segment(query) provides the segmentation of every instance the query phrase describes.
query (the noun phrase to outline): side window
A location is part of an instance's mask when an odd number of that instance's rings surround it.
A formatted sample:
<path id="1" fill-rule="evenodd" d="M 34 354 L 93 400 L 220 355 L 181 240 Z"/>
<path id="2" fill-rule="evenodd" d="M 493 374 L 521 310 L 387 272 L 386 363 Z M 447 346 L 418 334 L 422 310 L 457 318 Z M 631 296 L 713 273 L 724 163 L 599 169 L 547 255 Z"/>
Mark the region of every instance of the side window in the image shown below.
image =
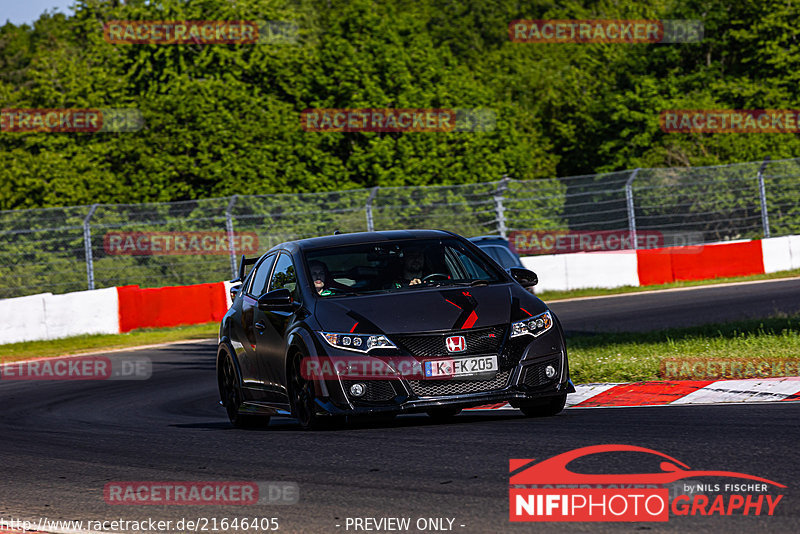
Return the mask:
<path id="1" fill-rule="evenodd" d="M 270 291 L 277 289 L 286 288 L 291 292 L 295 301 L 299 300 L 300 296 L 300 292 L 297 286 L 297 280 L 296 271 L 291 258 L 289 254 L 284 253 L 280 255 L 277 261 L 269 287 Z"/>
<path id="2" fill-rule="evenodd" d="M 462 278 L 481 279 L 490 278 L 490 275 L 483 269 L 477 265 L 468 257 L 460 251 L 453 249 L 448 249 L 449 253 L 447 259 L 450 260 L 450 254 L 453 254 L 456 260 L 454 263 L 455 269 L 448 262 L 448 266 L 451 270 L 455 278 Z"/>
<path id="3" fill-rule="evenodd" d="M 257 298 L 263 294 L 266 290 L 267 282 L 271 269 L 276 257 L 274 254 L 264 259 L 260 264 L 256 266 L 255 271 L 252 276 L 248 287 L 247 294 L 255 298 Z"/>

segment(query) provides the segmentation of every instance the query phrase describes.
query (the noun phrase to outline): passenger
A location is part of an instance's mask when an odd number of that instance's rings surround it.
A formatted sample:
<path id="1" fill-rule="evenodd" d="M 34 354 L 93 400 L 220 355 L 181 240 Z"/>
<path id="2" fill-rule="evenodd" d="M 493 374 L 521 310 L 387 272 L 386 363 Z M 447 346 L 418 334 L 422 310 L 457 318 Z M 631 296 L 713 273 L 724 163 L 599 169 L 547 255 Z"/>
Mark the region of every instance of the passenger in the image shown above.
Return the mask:
<path id="1" fill-rule="evenodd" d="M 309 266 L 313 283 L 319 295 L 324 296 L 333 294 L 329 287 L 331 280 L 330 274 L 325 263 L 314 259 L 313 261 L 309 262 Z"/>

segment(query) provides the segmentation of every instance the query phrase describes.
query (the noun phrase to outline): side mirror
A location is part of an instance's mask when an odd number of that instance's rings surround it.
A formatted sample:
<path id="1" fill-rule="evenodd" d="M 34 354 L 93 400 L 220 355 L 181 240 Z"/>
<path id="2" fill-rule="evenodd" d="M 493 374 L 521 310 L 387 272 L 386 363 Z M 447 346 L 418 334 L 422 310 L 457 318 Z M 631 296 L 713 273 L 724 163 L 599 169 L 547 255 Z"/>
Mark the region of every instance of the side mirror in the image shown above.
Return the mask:
<path id="1" fill-rule="evenodd" d="M 258 308 L 263 311 L 286 310 L 291 310 L 293 307 L 293 301 L 291 293 L 287 288 L 281 288 L 263 294 L 258 300 Z"/>
<path id="2" fill-rule="evenodd" d="M 508 270 L 510 274 L 522 287 L 527 288 L 535 286 L 538 282 L 538 276 L 534 272 L 527 269 L 521 268 L 512 268 Z"/>
<path id="3" fill-rule="evenodd" d="M 231 301 L 235 300 L 235 298 L 238 293 L 241 289 L 241 284 L 231 286 L 229 290 Z"/>

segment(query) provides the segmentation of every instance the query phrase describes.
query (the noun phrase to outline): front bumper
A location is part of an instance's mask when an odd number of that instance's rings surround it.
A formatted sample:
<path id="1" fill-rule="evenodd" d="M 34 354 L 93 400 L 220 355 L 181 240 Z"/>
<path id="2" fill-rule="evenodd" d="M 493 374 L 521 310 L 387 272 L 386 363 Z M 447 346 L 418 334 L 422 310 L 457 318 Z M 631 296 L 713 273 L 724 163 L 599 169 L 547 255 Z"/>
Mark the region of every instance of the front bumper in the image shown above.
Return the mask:
<path id="1" fill-rule="evenodd" d="M 575 392 L 575 388 L 570 379 L 550 390 L 533 395 L 528 393 L 507 388 L 503 390 L 448 396 L 407 399 L 396 403 L 388 404 L 360 405 L 356 404 L 343 407 L 328 400 L 316 399 L 320 409 L 331 415 L 372 415 L 390 413 L 415 413 L 422 412 L 439 407 L 452 407 L 467 408 L 504 402 L 527 401 Z"/>
<path id="2" fill-rule="evenodd" d="M 318 385 L 317 403 L 321 414 L 342 415 L 360 415 L 422 412 L 439 407 L 453 407 L 466 408 L 506 402 L 516 405 L 528 401 L 575 392 L 569 377 L 568 360 L 560 328 L 554 328 L 540 338 L 506 341 L 501 354 L 498 354 L 499 370 L 496 376 L 483 380 L 425 380 L 398 378 L 375 380 L 363 380 L 351 379 L 325 380 Z M 360 381 L 368 393 L 357 399 L 349 394 L 350 385 Z M 549 364 L 556 368 L 556 375 L 550 378 L 545 377 L 544 370 Z"/>

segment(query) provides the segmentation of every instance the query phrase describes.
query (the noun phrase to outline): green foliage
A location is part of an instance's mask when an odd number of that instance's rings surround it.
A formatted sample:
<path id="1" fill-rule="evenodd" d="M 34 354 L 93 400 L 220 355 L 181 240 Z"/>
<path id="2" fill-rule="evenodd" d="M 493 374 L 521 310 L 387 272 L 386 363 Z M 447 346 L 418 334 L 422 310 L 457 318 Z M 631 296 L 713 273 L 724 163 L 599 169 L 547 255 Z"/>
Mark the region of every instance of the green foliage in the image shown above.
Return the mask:
<path id="1" fill-rule="evenodd" d="M 7 163 L 0 168 L 0 209 L 106 203 L 182 200 L 230 195 L 326 191 L 408 185 L 456 185 L 498 180 L 504 175 L 520 180 L 648 167 L 709 165 L 797 155 L 800 141 L 794 134 L 687 134 L 662 132 L 657 121 L 660 110 L 703 107 L 743 109 L 792 108 L 799 98 L 800 43 L 794 29 L 796 6 L 783 0 L 749 0 L 732 3 L 721 0 L 591 1 L 572 0 L 558 5 L 540 0 L 350 0 L 333 2 L 268 0 L 138 1 L 78 0 L 71 16 L 45 14 L 32 26 L 0 26 L 0 99 L 3 107 L 134 107 L 142 111 L 147 125 L 137 133 L 69 134 L 1 133 L 0 150 Z M 678 44 L 537 44 L 509 42 L 508 22 L 522 18 L 562 18 L 697 19 L 706 26 L 703 42 Z M 490 108 L 497 114 L 497 127 L 491 132 L 427 133 L 313 133 L 300 128 L 300 111 L 323 107 Z M 117 45 L 104 41 L 102 26 L 110 20 L 172 20 L 283 20 L 298 24 L 298 42 L 249 45 Z"/>
<path id="2" fill-rule="evenodd" d="M 0 209 L 82 204 L 182 200 L 234 194 L 258 194 L 326 191 L 381 186 L 473 183 L 494 180 L 505 174 L 521 180 L 554 175 L 556 161 L 539 125 L 518 103 L 498 98 L 485 76 L 468 61 L 458 58 L 447 43 L 437 42 L 430 25 L 439 12 L 434 2 L 400 4 L 359 0 L 322 5 L 308 0 L 287 4 L 273 0 L 180 2 L 173 0 L 123 3 L 97 0 L 78 0 L 74 16 L 44 16 L 31 28 L 5 25 L 0 33 L 0 93 L 4 108 L 129 107 L 141 109 L 146 125 L 140 132 L 89 134 L 2 133 L 0 149 L 11 163 L 0 170 Z M 491 108 L 498 116 L 496 130 L 487 132 L 429 133 L 315 133 L 302 130 L 299 113 L 306 108 Z M 102 24 L 111 20 L 155 20 L 292 20 L 300 29 L 298 42 L 245 45 L 117 45 L 104 41 Z"/>
<path id="3" fill-rule="evenodd" d="M 646 4 L 629 0 L 351 0 L 128 0 L 77 0 L 72 15 L 44 14 L 31 26 L 0 26 L 0 108 L 136 108 L 143 114 L 144 128 L 132 133 L 0 133 L 0 210 L 65 206 L 186 201 L 244 195 L 234 209 L 237 230 L 257 232 L 262 248 L 283 239 L 365 228 L 364 206 L 373 186 L 381 186 L 373 206 L 375 228 L 438 227 L 473 235 L 497 231 L 490 204 L 503 176 L 509 177 L 505 209 L 509 229 L 615 229 L 626 226 L 625 169 L 703 166 L 795 157 L 800 147 L 797 134 L 667 134 L 659 127 L 659 112 L 672 109 L 792 109 L 800 98 L 800 39 L 795 32 L 797 8 L 785 0 L 655 0 Z M 705 240 L 760 236 L 760 208 L 755 198 L 755 164 L 732 171 L 643 171 L 634 185 L 640 227 L 697 230 Z M 97 284 L 113 285 L 122 271 L 145 284 L 219 279 L 229 271 L 225 262 L 189 265 L 186 257 L 105 257 L 97 239 L 106 231 L 133 222 L 126 230 L 224 231 L 224 198 L 211 216 L 202 202 L 179 224 L 157 210 L 140 218 L 135 209 L 101 210 L 92 219 Z M 705 24 L 702 42 L 670 44 L 534 44 L 509 41 L 508 22 L 517 19 L 695 19 Z M 82 208 L 41 221 L 30 221 L 31 211 L 4 218 L 0 271 L 7 286 L 18 287 L 18 265 L 47 265 L 48 254 L 58 253 L 61 278 L 51 285 L 57 292 L 83 285 Z M 304 131 L 300 113 L 308 108 L 419 108 L 490 109 L 497 115 L 493 130 L 427 133 L 325 133 Z M 297 41 L 244 45 L 110 44 L 103 36 L 103 24 L 113 20 L 226 20 L 287 21 L 298 25 Z M 796 161 L 771 163 L 765 177 L 774 236 L 800 232 Z M 26 281 L 34 285 L 49 276 L 28 273 Z M 437 186 L 410 192 L 399 186 Z M 13 231 L 37 229 L 33 238 Z M 581 176 L 567 182 L 554 176 Z"/>

